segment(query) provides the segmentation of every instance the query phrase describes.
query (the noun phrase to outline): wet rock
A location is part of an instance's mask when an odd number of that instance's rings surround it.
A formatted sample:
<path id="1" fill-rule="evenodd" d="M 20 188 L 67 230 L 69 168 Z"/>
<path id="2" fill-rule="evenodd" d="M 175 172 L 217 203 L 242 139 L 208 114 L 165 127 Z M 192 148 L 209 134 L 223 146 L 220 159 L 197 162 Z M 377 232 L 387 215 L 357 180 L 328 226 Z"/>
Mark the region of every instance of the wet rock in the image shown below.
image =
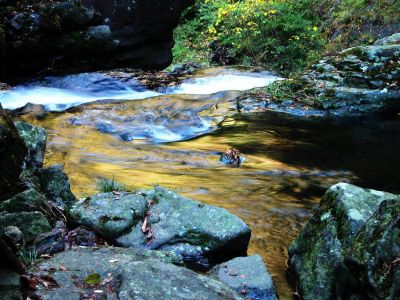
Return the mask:
<path id="1" fill-rule="evenodd" d="M 25 160 L 25 169 L 38 168 L 42 168 L 45 154 L 47 137 L 47 132 L 43 128 L 34 126 L 24 122 L 19 121 L 15 123 L 17 129 L 20 136 L 24 141 L 27 147 L 28 151 Z"/>
<path id="2" fill-rule="evenodd" d="M 88 70 L 117 68 L 127 66 L 148 69 L 164 69 L 172 62 L 173 30 L 179 22 L 181 12 L 187 7 L 193 4 L 194 0 L 150 0 L 125 1 L 121 0 L 107 2 L 95 0 L 84 0 L 66 1 L 38 1 L 37 5 L 33 4 L 25 11 L 18 11 L 13 18 L 1 21 L 0 28 L 6 28 L 4 38 L 0 38 L 0 52 L 4 79 L 20 79 L 38 72 L 74 72 Z"/>
<path id="3" fill-rule="evenodd" d="M 54 165 L 47 168 L 28 171 L 23 173 L 21 181 L 22 180 L 27 187 L 39 190 L 44 196 L 56 206 L 63 210 L 72 205 L 76 201 L 76 197 L 72 194 L 69 179 L 67 175 L 62 171 L 63 167 L 60 165 Z"/>
<path id="4" fill-rule="evenodd" d="M 32 241 L 35 237 L 42 233 L 52 230 L 47 220 L 41 212 L 35 211 L 33 212 L 18 212 L 12 213 L 4 212 L 0 212 L 0 235 L 3 235 L 6 227 L 11 226 L 15 226 L 19 228 L 23 234 L 26 242 L 28 243 Z"/>
<path id="5" fill-rule="evenodd" d="M 121 246 L 143 249 L 154 249 L 174 252 L 186 260 L 201 261 L 204 257 L 219 256 L 227 258 L 245 254 L 251 234 L 249 227 L 241 220 L 223 209 L 206 205 L 180 196 L 172 191 L 157 186 L 154 190 L 144 191 L 138 194 L 130 193 L 108 193 L 81 200 L 72 207 L 69 213 L 74 222 L 90 227 Z"/>
<path id="6" fill-rule="evenodd" d="M 210 270 L 208 274 L 219 281 L 225 284 L 242 295 L 246 299 L 269 300 L 277 299 L 276 293 L 272 278 L 265 265 L 261 257 L 262 256 L 254 255 L 256 256 L 244 257 L 239 257 L 217 266 Z"/>
<path id="7" fill-rule="evenodd" d="M 220 160 L 222 163 L 236 167 L 240 167 L 243 162 L 245 161 L 245 157 L 236 149 L 228 149 L 226 152 L 221 155 Z"/>
<path id="8" fill-rule="evenodd" d="M 148 300 L 169 299 L 225 299 L 243 299 L 240 295 L 222 283 L 184 268 L 176 265 L 181 263 L 172 255 L 155 251 L 140 251 L 133 249 L 115 248 L 110 247 L 97 249 L 86 249 L 76 248 L 56 255 L 52 258 L 42 262 L 30 271 L 44 275 L 48 274 L 47 270 L 54 270 L 51 275 L 60 287 L 48 289 L 39 285 L 36 294 L 42 299 L 66 299 L 77 300 L 81 299 L 81 295 L 95 295 L 94 290 L 105 299 L 144 299 Z M 98 274 L 102 283 L 97 285 L 84 284 L 84 279 L 90 274 Z M 59 270 L 62 265 L 64 270 Z"/>
<path id="9" fill-rule="evenodd" d="M 190 62 L 188 63 L 180 64 L 173 66 L 172 70 L 169 74 L 172 76 L 179 77 L 193 74 L 193 72 L 194 72 L 202 67 L 202 65 L 200 64 Z"/>
<path id="10" fill-rule="evenodd" d="M 400 266 L 397 262 L 400 248 L 400 230 L 398 218 L 400 210 L 400 196 L 373 190 L 364 189 L 348 184 L 340 183 L 330 188 L 321 200 L 320 208 L 289 248 L 289 257 L 290 273 L 295 282 L 296 288 L 305 299 L 393 299 L 399 296 L 400 272 Z"/>
<path id="11" fill-rule="evenodd" d="M 19 177 L 23 169 L 24 161 L 27 151 L 24 141 L 20 137 L 16 128 L 13 122 L 5 112 L 0 105 L 0 201 L 8 198 L 15 194 L 20 189 L 19 184 Z"/>
<path id="12" fill-rule="evenodd" d="M 20 108 L 18 108 L 12 111 L 12 114 L 17 115 L 23 115 L 27 114 L 33 117 L 39 118 L 43 118 L 47 113 L 47 112 L 44 105 L 35 104 L 31 103 L 27 103 L 27 104 Z"/>

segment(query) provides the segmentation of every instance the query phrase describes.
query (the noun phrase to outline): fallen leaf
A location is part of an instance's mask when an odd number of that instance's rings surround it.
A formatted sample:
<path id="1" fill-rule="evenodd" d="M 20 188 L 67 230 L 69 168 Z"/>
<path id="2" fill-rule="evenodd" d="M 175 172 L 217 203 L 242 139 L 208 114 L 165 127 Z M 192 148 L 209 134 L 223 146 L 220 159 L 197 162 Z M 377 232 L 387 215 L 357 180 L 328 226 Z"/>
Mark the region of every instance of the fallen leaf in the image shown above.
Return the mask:
<path id="1" fill-rule="evenodd" d="M 110 278 L 106 278 L 101 281 L 100 285 L 104 286 L 105 285 L 111 282 L 112 282 L 113 278 L 111 276 Z"/>
<path id="2" fill-rule="evenodd" d="M 96 285 L 100 283 L 101 279 L 100 274 L 96 273 L 95 273 L 88 275 L 84 280 L 85 283 L 91 285 Z"/>
<path id="3" fill-rule="evenodd" d="M 141 229 L 143 233 L 147 233 L 148 232 L 147 223 L 147 216 L 146 216 L 143 222 Z"/>
<path id="4" fill-rule="evenodd" d="M 25 276 L 27 275 L 23 275 L 21 276 L 20 276 L 22 280 L 26 282 L 29 289 L 35 290 L 37 285 L 38 281 L 35 277 Z"/>
<path id="5" fill-rule="evenodd" d="M 55 279 L 50 276 L 41 276 L 37 278 L 40 283 L 47 288 L 58 287 L 60 287 L 59 286 Z"/>
<path id="6" fill-rule="evenodd" d="M 67 271 L 67 268 L 61 265 L 60 265 L 59 269 L 62 271 Z"/>

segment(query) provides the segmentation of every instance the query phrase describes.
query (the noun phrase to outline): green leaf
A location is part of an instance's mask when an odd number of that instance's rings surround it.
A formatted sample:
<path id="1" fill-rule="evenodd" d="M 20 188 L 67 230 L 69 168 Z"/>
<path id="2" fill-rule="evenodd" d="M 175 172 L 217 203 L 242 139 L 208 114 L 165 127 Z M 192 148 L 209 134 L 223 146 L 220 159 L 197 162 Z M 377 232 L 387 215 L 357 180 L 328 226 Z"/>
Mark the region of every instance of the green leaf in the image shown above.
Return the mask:
<path id="1" fill-rule="evenodd" d="M 96 273 L 95 273 L 88 275 L 84 280 L 85 283 L 91 285 L 96 285 L 100 283 L 101 279 L 100 274 Z"/>

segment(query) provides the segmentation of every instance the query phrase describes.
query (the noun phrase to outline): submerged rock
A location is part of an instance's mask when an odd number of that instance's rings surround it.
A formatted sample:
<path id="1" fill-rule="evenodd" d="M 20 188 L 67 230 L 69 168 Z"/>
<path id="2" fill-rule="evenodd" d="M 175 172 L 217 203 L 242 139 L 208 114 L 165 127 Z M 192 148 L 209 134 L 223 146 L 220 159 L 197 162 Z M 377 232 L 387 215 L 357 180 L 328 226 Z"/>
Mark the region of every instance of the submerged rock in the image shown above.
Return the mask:
<path id="1" fill-rule="evenodd" d="M 321 200 L 320 208 L 289 248 L 289 258 L 290 273 L 296 284 L 296 288 L 305 299 L 397 299 L 400 295 L 400 266 L 399 262 L 400 244 L 400 229 L 399 225 L 400 205 L 400 196 L 373 190 L 364 189 L 348 184 L 340 183 L 330 188 Z"/>
<path id="2" fill-rule="evenodd" d="M 174 252 L 183 258 L 197 262 L 205 258 L 219 256 L 227 258 L 245 254 L 246 252 L 251 233 L 250 229 L 242 220 L 223 209 L 211 206 L 180 196 L 174 192 L 161 187 L 157 187 L 152 190 L 136 194 L 132 193 L 107 193 L 84 199 L 73 205 L 69 213 L 74 222 L 90 227 L 121 246 L 143 249 L 154 249 Z"/>
<path id="3" fill-rule="evenodd" d="M 223 300 L 234 299 L 243 299 L 240 295 L 219 281 L 196 273 L 180 266 L 181 262 L 174 255 L 156 251 L 139 251 L 134 249 L 110 248 L 90 249 L 76 248 L 56 255 L 52 258 L 42 262 L 30 271 L 43 276 L 48 275 L 51 271 L 51 276 L 58 283 L 58 287 L 48 288 L 39 285 L 35 294 L 43 300 L 50 299 L 54 300 L 61 299 L 80 300 L 82 295 L 86 295 L 90 298 L 97 294 L 104 299 L 144 299 L 148 300 L 171 299 L 177 300 L 200 299 L 219 299 Z M 92 284 L 85 283 L 89 275 L 95 279 Z"/>
<path id="4" fill-rule="evenodd" d="M 210 270 L 208 274 L 228 286 L 242 295 L 245 299 L 264 300 L 273 300 L 277 299 L 276 293 L 272 278 L 265 265 L 262 258 L 258 254 L 253 256 L 245 257 L 239 257 L 219 265 Z"/>

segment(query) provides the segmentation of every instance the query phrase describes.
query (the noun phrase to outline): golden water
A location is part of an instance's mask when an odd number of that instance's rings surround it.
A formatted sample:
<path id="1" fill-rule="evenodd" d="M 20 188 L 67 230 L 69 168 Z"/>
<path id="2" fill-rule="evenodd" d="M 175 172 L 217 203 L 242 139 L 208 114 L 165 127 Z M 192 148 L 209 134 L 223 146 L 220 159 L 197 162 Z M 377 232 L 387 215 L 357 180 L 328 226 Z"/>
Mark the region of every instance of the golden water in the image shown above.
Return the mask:
<path id="1" fill-rule="evenodd" d="M 47 165 L 62 163 L 70 178 L 72 189 L 76 196 L 81 197 L 96 193 L 96 181 L 100 178 L 112 178 L 134 189 L 144 188 L 158 184 L 177 190 L 184 195 L 203 202 L 225 208 L 245 220 L 253 231 L 248 254 L 262 255 L 272 275 L 281 299 L 291 299 L 292 292 L 285 278 L 288 245 L 298 234 L 311 215 L 325 189 L 337 182 L 347 180 L 370 186 L 395 191 L 400 181 L 398 160 L 393 159 L 400 150 L 399 117 L 386 120 L 342 120 L 300 119 L 273 112 L 267 112 L 250 115 L 226 115 L 226 107 L 214 104 L 234 98 L 235 92 L 218 96 L 162 96 L 150 99 L 108 104 L 89 104 L 85 109 L 72 112 L 50 114 L 42 120 L 28 119 L 32 123 L 45 127 L 49 133 L 46 161 Z M 198 110 L 200 115 L 214 115 L 213 125 L 218 126 L 217 130 L 189 140 L 159 144 L 145 140 L 124 141 L 117 135 L 102 133 L 92 125 L 101 119 L 116 121 L 123 116 L 135 118 L 149 111 L 163 116 L 164 120 L 187 120 L 186 110 Z M 237 148 L 246 156 L 246 162 L 239 168 L 228 167 L 219 162 L 219 153 L 229 148 Z M 76 120 L 85 120 L 81 125 L 77 125 Z M 129 126 L 129 120 L 119 124 Z"/>

